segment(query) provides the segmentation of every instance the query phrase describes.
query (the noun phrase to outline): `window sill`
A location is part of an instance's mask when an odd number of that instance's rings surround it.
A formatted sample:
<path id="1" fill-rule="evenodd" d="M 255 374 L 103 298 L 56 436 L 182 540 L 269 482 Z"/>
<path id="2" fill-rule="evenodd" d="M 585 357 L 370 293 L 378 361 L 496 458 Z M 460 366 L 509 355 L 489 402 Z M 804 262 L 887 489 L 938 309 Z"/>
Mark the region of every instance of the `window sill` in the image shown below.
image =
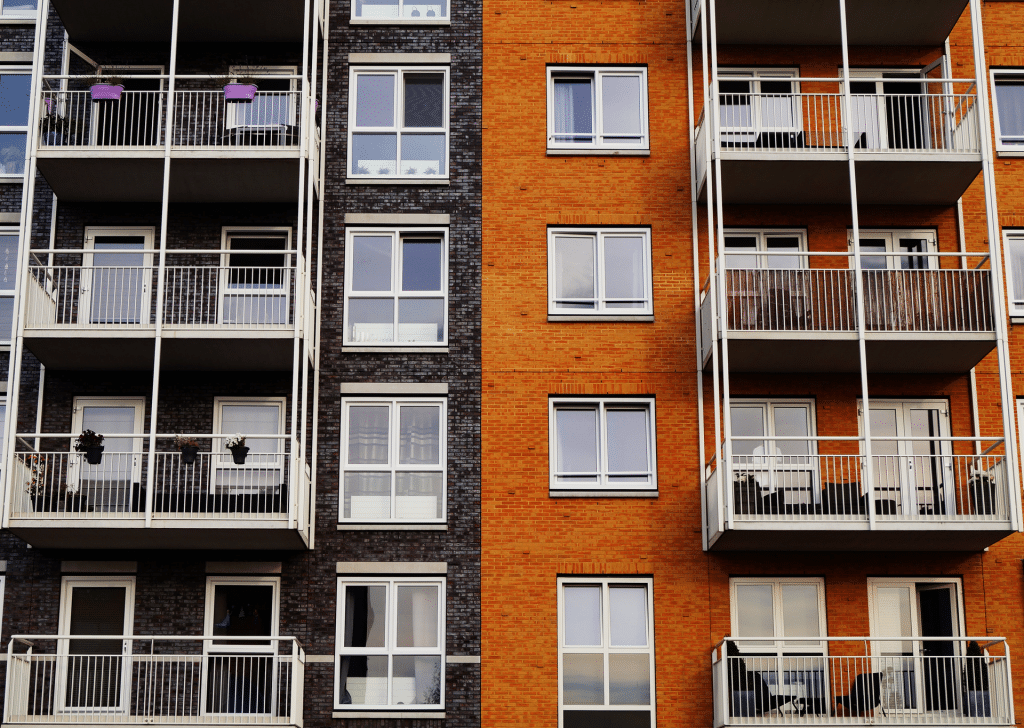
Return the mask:
<path id="1" fill-rule="evenodd" d="M 442 185 L 447 186 L 451 184 L 449 178 L 403 178 L 395 177 L 393 178 L 346 178 L 346 185 Z"/>
<path id="2" fill-rule="evenodd" d="M 411 26 L 451 26 L 451 19 L 419 19 L 421 20 L 403 18 L 389 19 L 350 18 L 349 25 L 373 25 L 377 26 L 382 25 Z"/>
<path id="3" fill-rule="evenodd" d="M 445 712 L 430 712 L 426 711 L 418 712 L 363 711 L 337 711 L 332 713 L 332 718 L 337 719 L 428 719 L 445 720 Z"/>
<path id="4" fill-rule="evenodd" d="M 1016 324 L 1024 324 L 1024 316 L 1015 316 L 1011 315 L 1010 320 L 1011 325 Z M 2 347 L 0 347 L 0 351 L 3 351 Z"/>
<path id="5" fill-rule="evenodd" d="M 591 322 L 623 322 L 646 323 L 653 323 L 655 319 L 653 315 L 564 315 L 548 314 L 548 323 Z"/>
<path id="6" fill-rule="evenodd" d="M 547 148 L 547 156 L 640 156 L 649 157 L 651 154 L 650 149 L 563 149 Z"/>
<path id="7" fill-rule="evenodd" d="M 1019 149 L 1005 149 L 997 150 L 997 157 L 1002 158 L 1024 158 L 1024 148 Z"/>
<path id="8" fill-rule="evenodd" d="M 24 176 L 22 175 L 12 176 L 8 175 L 0 176 L 0 184 L 24 184 Z"/>
<path id="9" fill-rule="evenodd" d="M 447 531 L 449 527 L 445 524 L 408 524 L 402 523 L 360 524 L 339 523 L 337 526 L 337 531 Z"/>
<path id="10" fill-rule="evenodd" d="M 0 25 L 35 25 L 37 21 L 35 17 L 6 17 L 0 16 Z"/>
<path id="11" fill-rule="evenodd" d="M 449 353 L 449 347 L 408 347 L 386 346 L 373 347 L 367 346 L 342 346 L 342 353 L 414 353 L 437 354 L 445 354 Z"/>
<path id="12" fill-rule="evenodd" d="M 659 498 L 658 490 L 631 491 L 611 490 L 549 490 L 549 497 L 554 498 Z"/>

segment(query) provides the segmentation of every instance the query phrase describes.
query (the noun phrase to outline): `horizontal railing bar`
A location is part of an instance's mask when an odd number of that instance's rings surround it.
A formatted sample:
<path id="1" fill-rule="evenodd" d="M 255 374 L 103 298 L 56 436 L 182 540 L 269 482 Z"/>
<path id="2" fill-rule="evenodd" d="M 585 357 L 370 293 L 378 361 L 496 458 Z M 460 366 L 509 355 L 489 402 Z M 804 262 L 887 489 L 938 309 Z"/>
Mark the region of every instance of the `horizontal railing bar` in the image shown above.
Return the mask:
<path id="1" fill-rule="evenodd" d="M 771 249 L 729 250 L 719 251 L 719 258 L 723 256 L 730 257 L 756 256 L 777 257 L 803 257 L 808 256 L 831 257 L 845 257 L 852 258 L 856 255 L 850 251 L 844 252 L 776 250 Z M 975 252 L 928 252 L 906 251 L 861 251 L 861 257 L 908 257 L 917 258 L 940 257 L 967 258 L 988 258 L 991 253 Z M 733 232 L 727 232 L 726 237 L 740 237 L 746 235 L 743 231 Z M 762 268 L 731 268 L 727 270 L 774 270 Z M 901 272 L 909 272 L 928 269 L 897 269 Z M 886 269 L 868 269 L 863 270 L 888 270 Z M 784 231 L 779 236 L 786 235 Z"/>
<path id="2" fill-rule="evenodd" d="M 200 80 L 246 79 L 265 80 L 292 79 L 303 79 L 302 74 L 174 74 L 173 78 L 177 79 Z M 95 74 L 54 74 L 42 76 L 43 80 L 91 80 L 97 83 L 104 83 L 103 77 Z M 111 73 L 107 80 L 150 79 L 169 79 L 173 76 L 167 74 L 115 74 Z"/>
<path id="3" fill-rule="evenodd" d="M 760 77 L 746 76 L 730 76 L 718 74 L 717 81 L 798 82 L 825 82 L 840 83 L 845 79 L 842 77 L 813 77 L 791 76 L 764 76 Z M 850 79 L 852 83 L 863 82 L 905 83 L 912 84 L 955 83 L 976 83 L 975 79 L 965 78 L 937 78 L 925 77 L 903 78 L 875 77 L 863 77 L 857 76 Z M 960 95 L 954 93 L 945 95 Z"/>
<path id="4" fill-rule="evenodd" d="M 200 438 L 229 438 L 238 433 L 202 433 L 198 434 L 186 433 L 175 433 L 173 434 L 155 434 L 156 438 L 172 439 L 178 436 Z M 15 437 L 24 438 L 76 438 L 82 433 L 17 433 Z M 273 435 L 269 434 L 246 434 L 247 439 L 292 439 L 292 435 L 288 434 Z M 155 436 L 145 433 L 116 433 L 105 436 L 123 439 L 148 437 Z"/>
<path id="5" fill-rule="evenodd" d="M 732 440 L 766 442 L 779 441 L 860 441 L 866 438 L 851 436 L 740 436 L 733 435 Z M 959 436 L 909 437 L 871 437 L 871 441 L 897 441 L 920 442 L 951 441 L 980 442 L 990 442 L 994 438 Z M 742 404 L 742 399 L 731 399 L 732 404 Z M 996 445 L 1004 443 L 1005 438 L 996 439 Z"/>
<path id="6" fill-rule="evenodd" d="M 769 642 L 778 643 L 780 647 L 786 647 L 783 643 L 795 641 L 802 642 L 898 642 L 902 641 L 911 642 L 960 642 L 965 643 L 986 641 L 989 646 L 1006 643 L 1006 638 L 989 636 L 982 637 L 902 636 L 882 637 L 855 636 L 845 637 L 824 636 L 814 637 L 793 637 L 787 636 L 781 639 L 770 637 L 753 637 L 727 636 L 718 641 L 710 650 L 714 652 L 727 642 Z M 857 656 L 836 656 L 840 657 L 859 657 Z"/>
<path id="7" fill-rule="evenodd" d="M 122 254 L 128 253 L 133 254 L 155 255 L 164 252 L 168 254 L 214 254 L 218 253 L 229 254 L 258 254 L 275 255 L 294 254 L 304 252 L 298 249 L 261 250 L 212 248 L 200 249 L 162 249 L 158 247 L 141 250 L 107 249 L 79 248 L 49 248 L 45 249 L 35 248 L 30 249 L 30 253 L 46 253 L 50 254 L 69 253 L 86 253 L 99 255 Z"/>

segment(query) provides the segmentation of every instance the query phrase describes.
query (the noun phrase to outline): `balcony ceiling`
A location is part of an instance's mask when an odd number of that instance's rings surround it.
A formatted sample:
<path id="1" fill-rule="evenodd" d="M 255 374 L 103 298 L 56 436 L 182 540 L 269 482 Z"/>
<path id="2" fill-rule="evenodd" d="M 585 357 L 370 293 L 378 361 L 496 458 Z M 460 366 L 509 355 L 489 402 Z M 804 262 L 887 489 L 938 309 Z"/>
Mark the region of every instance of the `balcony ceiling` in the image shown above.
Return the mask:
<path id="1" fill-rule="evenodd" d="M 181 0 L 179 19 L 179 40 L 183 42 L 300 42 L 302 35 L 305 3 L 301 0 L 246 0 L 242 9 L 236 0 Z M 86 3 L 81 0 L 52 0 L 72 42 L 92 41 L 103 42 L 168 42 L 171 36 L 172 0 L 98 0 Z"/>
<path id="2" fill-rule="evenodd" d="M 736 528 L 712 535 L 711 550 L 722 551 L 912 551 L 960 551 L 977 552 L 1015 533 L 1011 524 L 998 522 L 966 525 L 953 523 L 916 524 L 876 522 L 876 530 L 868 530 L 866 523 L 848 524 L 799 523 L 795 524 L 762 522 L 738 524 Z"/>
<path id="3" fill-rule="evenodd" d="M 718 43 L 750 44 L 836 45 L 840 40 L 839 3 L 835 0 L 716 0 Z M 911 45 L 938 46 L 944 42 L 967 5 L 967 0 L 847 0 L 849 41 L 851 45 Z"/>

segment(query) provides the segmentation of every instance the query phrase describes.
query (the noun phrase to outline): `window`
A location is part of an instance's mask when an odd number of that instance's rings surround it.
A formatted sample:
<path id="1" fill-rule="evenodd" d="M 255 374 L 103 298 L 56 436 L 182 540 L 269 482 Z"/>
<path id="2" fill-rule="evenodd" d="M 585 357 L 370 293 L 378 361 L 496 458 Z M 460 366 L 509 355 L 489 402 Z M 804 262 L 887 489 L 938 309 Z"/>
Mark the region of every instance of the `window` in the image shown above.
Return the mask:
<path id="1" fill-rule="evenodd" d="M 871 150 L 887 149 L 900 150 L 929 149 L 937 142 L 940 147 L 946 142 L 931 139 L 932 133 L 940 128 L 931 118 L 935 113 L 929 105 L 928 89 L 919 69 L 897 71 L 890 69 L 862 69 L 851 72 L 850 85 L 852 100 L 851 125 L 856 148 Z"/>
<path id="2" fill-rule="evenodd" d="M 992 69 L 992 81 L 994 89 L 995 123 L 997 150 L 1019 151 L 1024 149 L 1024 69 Z"/>
<path id="3" fill-rule="evenodd" d="M 419 0 L 352 0 L 352 20 L 356 21 L 385 23 L 390 20 L 401 20 L 405 22 L 413 22 L 418 21 L 428 23 L 432 21 L 446 21 L 449 17 L 449 11 L 448 0 L 438 0 L 434 2 L 423 2 Z"/>
<path id="4" fill-rule="evenodd" d="M 337 651 L 335 709 L 355 709 L 400 707 L 404 712 L 415 707 L 437 709 L 444 708 L 445 578 L 360 579 L 338 578 Z"/>
<path id="5" fill-rule="evenodd" d="M 98 228 L 88 227 L 86 231 L 85 247 L 87 251 L 83 256 L 83 284 L 78 292 L 78 322 L 99 325 L 148 325 L 150 321 L 150 309 L 152 252 L 155 228 Z M 62 296 L 61 289 L 74 287 L 58 286 L 58 294 Z M 74 305 L 71 300 L 60 305 Z"/>
<path id="6" fill-rule="evenodd" d="M 345 302 L 345 344 L 403 346 L 445 345 L 447 341 L 447 231 L 441 228 L 416 230 L 378 229 L 350 229 L 347 236 Z"/>
<path id="7" fill-rule="evenodd" d="M 934 255 L 936 244 L 936 236 L 934 231 L 922 230 L 860 230 L 859 237 L 862 269 L 900 270 L 931 269 L 938 269 L 938 259 Z M 850 266 L 854 266 L 855 262 L 851 255 Z"/>
<path id="8" fill-rule="evenodd" d="M 730 580 L 731 596 L 732 635 L 741 638 L 766 638 L 753 640 L 741 640 L 736 643 L 742 653 L 766 654 L 769 648 L 784 646 L 787 654 L 794 652 L 823 654 L 824 642 L 784 641 L 788 637 L 817 637 L 826 635 L 824 583 L 820 578 L 752 578 L 734 578 Z"/>
<path id="9" fill-rule="evenodd" d="M 804 146 L 802 138 L 797 135 L 802 125 L 799 103 L 799 84 L 794 80 L 799 72 L 793 70 L 771 69 L 728 69 L 720 72 L 718 84 L 723 147 L 798 148 Z"/>
<path id="10" fill-rule="evenodd" d="M 548 150 L 649 150 L 647 90 L 647 67 L 600 68 L 574 67 L 548 67 Z"/>
<path id="11" fill-rule="evenodd" d="M 644 229 L 550 229 L 549 234 L 549 315 L 648 315 L 653 314 L 650 231 Z"/>
<path id="12" fill-rule="evenodd" d="M 349 134 L 350 178 L 430 178 L 447 177 L 449 71 L 447 67 L 423 68 L 352 68 L 350 80 L 350 95 Z"/>
<path id="13" fill-rule="evenodd" d="M 224 229 L 223 242 L 225 253 L 222 264 L 227 269 L 221 279 L 221 299 L 219 324 L 253 326 L 286 325 L 290 322 L 291 257 L 289 253 L 291 234 L 290 229 L 231 229 Z"/>
<path id="14" fill-rule="evenodd" d="M 16 67 L 0 67 L 0 177 L 19 177 L 24 175 L 27 138 L 28 134 L 28 117 L 31 86 L 31 75 L 29 70 Z M 9 7 L 5 2 L 3 8 Z"/>
<path id="15" fill-rule="evenodd" d="M 552 491 L 579 490 L 657 490 L 654 399 L 550 399 L 550 487 Z"/>
<path id="16" fill-rule="evenodd" d="M 352 398 L 342 402 L 342 425 L 343 493 L 340 517 L 342 521 L 380 522 L 385 521 L 438 522 L 445 518 L 446 444 L 446 402 L 438 398 L 416 399 L 410 398 L 388 399 Z"/>
<path id="17" fill-rule="evenodd" d="M 259 77 L 254 81 L 258 86 L 258 90 L 251 103 L 227 103 L 227 120 L 229 128 L 243 127 L 248 128 L 274 129 L 278 130 L 296 125 L 297 88 L 297 79 L 286 77 L 297 75 L 297 68 L 286 66 L 259 67 Z M 247 70 L 240 67 L 230 67 L 229 74 L 234 77 L 231 82 L 238 82 L 238 76 L 246 74 Z M 282 76 L 283 78 L 267 78 L 262 76 Z"/>
<path id="18" fill-rule="evenodd" d="M 250 495 L 269 496 L 279 494 L 285 479 L 284 470 L 285 441 L 279 437 L 258 437 L 263 436 L 280 436 L 285 432 L 284 421 L 285 398 L 216 398 L 215 402 L 214 433 L 224 436 L 213 438 L 212 490 L 219 495 Z M 227 438 L 235 434 L 246 435 L 245 446 L 249 450 L 240 464 L 234 458 L 234 453 L 226 449 Z M 263 506 L 275 510 L 284 505 L 268 503 Z"/>
<path id="19" fill-rule="evenodd" d="M 134 499 L 140 497 L 138 489 L 132 486 L 142 481 L 142 439 L 145 399 L 109 397 L 77 398 L 73 400 L 74 407 L 72 433 L 79 433 L 89 429 L 104 435 L 102 460 L 97 464 L 90 464 L 82 453 L 72 452 L 68 458 L 67 484 L 77 484 L 79 498 L 67 498 L 61 505 L 68 511 L 78 511 L 76 515 L 106 514 L 117 513 L 129 514 L 145 507 L 143 503 L 133 503 Z M 74 441 L 69 439 L 69 450 L 73 450 Z"/>
<path id="20" fill-rule="evenodd" d="M 559 728 L 584 728 L 594 725 L 612 725 L 636 728 L 655 725 L 654 697 L 655 693 L 653 602 L 653 584 L 651 579 L 581 578 L 560 578 L 558 583 L 559 639 Z"/>
<path id="21" fill-rule="evenodd" d="M 17 229 L 11 228 L 6 229 L 0 228 L 0 344 L 8 343 L 14 339 L 14 299 L 18 266 L 19 243 L 20 239 Z"/>
<path id="22" fill-rule="evenodd" d="M 810 400 L 785 400 L 763 401 L 733 399 L 730 408 L 730 421 L 733 439 L 732 446 L 733 479 L 741 485 L 735 489 L 737 514 L 779 514 L 785 506 L 810 505 L 820 500 L 817 472 L 816 442 L 810 438 L 814 435 L 814 402 Z M 807 440 L 776 439 L 807 436 Z"/>
<path id="23" fill-rule="evenodd" d="M 724 237 L 726 258 L 725 267 L 729 269 L 790 269 L 807 267 L 807 257 L 791 254 L 806 251 L 806 232 L 802 230 L 780 230 L 730 229 L 725 231 Z"/>
<path id="24" fill-rule="evenodd" d="M 38 0 L 0 0 L 0 16 L 7 17 L 36 17 L 38 6 Z"/>
<path id="25" fill-rule="evenodd" d="M 1003 232 L 1009 286 L 1010 310 L 1011 315 L 1024 316 L 1024 230 L 1016 230 Z"/>

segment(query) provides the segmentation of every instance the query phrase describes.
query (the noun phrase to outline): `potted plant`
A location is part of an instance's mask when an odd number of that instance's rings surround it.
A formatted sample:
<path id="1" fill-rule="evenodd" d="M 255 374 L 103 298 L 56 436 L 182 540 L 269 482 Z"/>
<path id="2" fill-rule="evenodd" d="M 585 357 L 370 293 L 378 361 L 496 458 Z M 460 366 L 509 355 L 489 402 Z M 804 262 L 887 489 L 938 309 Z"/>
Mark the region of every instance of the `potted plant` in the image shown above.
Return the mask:
<path id="1" fill-rule="evenodd" d="M 968 643 L 965 651 L 966 663 L 963 673 L 963 707 L 964 715 L 970 717 L 991 717 L 991 707 L 989 689 L 989 679 L 985 655 L 977 642 L 972 640 Z"/>
<path id="2" fill-rule="evenodd" d="M 104 449 L 102 444 L 104 436 L 90 429 L 85 429 L 78 437 L 75 444 L 75 451 L 85 453 L 87 462 L 92 465 L 97 465 L 101 463 Z"/>
<path id="3" fill-rule="evenodd" d="M 93 101 L 98 101 L 105 100 L 116 101 L 120 99 L 124 90 L 123 79 L 123 74 L 120 68 L 115 66 L 111 66 L 104 69 L 106 73 L 102 75 L 98 75 L 93 78 L 90 87 L 90 96 Z"/>
<path id="4" fill-rule="evenodd" d="M 996 513 L 996 482 L 984 472 L 975 472 L 971 477 L 968 483 L 975 515 L 992 515 Z"/>
<path id="5" fill-rule="evenodd" d="M 236 73 L 236 80 L 227 83 L 224 87 L 224 94 L 226 102 L 241 102 L 245 103 L 252 102 L 258 89 L 257 78 L 266 74 L 267 70 L 264 66 L 246 64 L 237 68 Z"/>
<path id="6" fill-rule="evenodd" d="M 44 101 L 43 113 L 40 118 L 41 143 L 45 146 L 59 146 L 74 143 L 78 136 L 79 120 L 73 117 L 61 113 L 63 102 L 54 97 L 47 97 Z"/>
<path id="7" fill-rule="evenodd" d="M 227 440 L 226 444 L 226 448 L 232 452 L 233 462 L 238 465 L 244 465 L 250 448 L 245 445 L 246 439 L 245 435 L 237 434 Z"/>
<path id="8" fill-rule="evenodd" d="M 25 462 L 31 476 L 26 483 L 26 492 L 31 499 L 34 512 L 43 512 L 47 510 L 48 501 L 47 490 L 45 486 L 46 474 L 45 463 L 39 454 L 30 454 L 25 457 Z"/>
<path id="9" fill-rule="evenodd" d="M 174 446 L 177 447 L 181 455 L 182 462 L 187 465 L 191 465 L 195 463 L 197 456 L 199 445 L 198 441 L 193 438 L 179 434 L 174 439 Z"/>
<path id="10" fill-rule="evenodd" d="M 65 483 L 63 488 L 64 492 L 64 507 L 66 512 L 71 513 L 81 513 L 86 510 L 84 506 L 83 499 L 79 492 L 79 487 L 77 483 Z"/>

